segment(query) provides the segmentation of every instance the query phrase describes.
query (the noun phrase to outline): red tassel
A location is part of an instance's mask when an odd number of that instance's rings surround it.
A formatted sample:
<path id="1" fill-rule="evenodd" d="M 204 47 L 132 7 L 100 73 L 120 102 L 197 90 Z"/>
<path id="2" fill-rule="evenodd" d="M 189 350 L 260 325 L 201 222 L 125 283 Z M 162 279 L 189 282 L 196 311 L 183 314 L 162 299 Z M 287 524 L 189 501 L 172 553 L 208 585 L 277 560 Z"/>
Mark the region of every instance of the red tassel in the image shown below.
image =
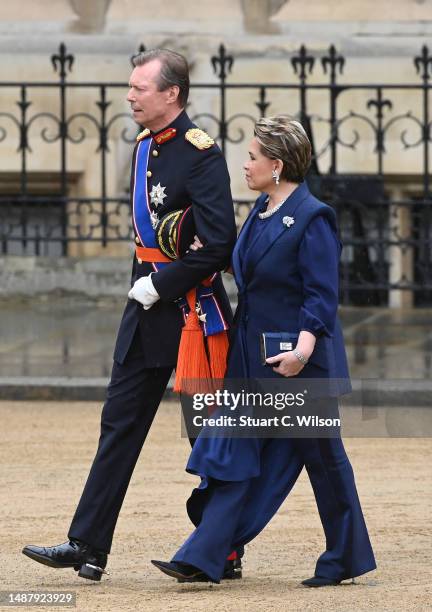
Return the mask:
<path id="1" fill-rule="evenodd" d="M 204 343 L 204 337 L 195 308 L 196 298 L 196 290 L 192 289 L 186 296 L 190 309 L 186 322 L 182 330 L 176 369 L 176 375 L 174 387 L 174 391 L 184 393 L 191 395 L 195 393 L 203 393 L 211 390 L 211 374 Z"/>

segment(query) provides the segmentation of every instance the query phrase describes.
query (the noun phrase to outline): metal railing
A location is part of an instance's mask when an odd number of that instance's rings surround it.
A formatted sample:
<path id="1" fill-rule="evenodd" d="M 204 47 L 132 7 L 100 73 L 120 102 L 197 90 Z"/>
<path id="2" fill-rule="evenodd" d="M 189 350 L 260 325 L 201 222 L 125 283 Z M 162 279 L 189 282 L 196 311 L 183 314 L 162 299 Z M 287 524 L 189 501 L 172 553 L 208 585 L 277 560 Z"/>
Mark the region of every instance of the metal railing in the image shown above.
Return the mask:
<path id="1" fill-rule="evenodd" d="M 348 83 L 344 74 L 346 62 L 333 45 L 320 57 L 312 55 L 303 45 L 286 63 L 287 79 L 280 83 L 234 82 L 231 78 L 235 61 L 222 44 L 217 54 L 210 58 L 215 80 L 208 83 L 192 83 L 190 115 L 214 137 L 229 160 L 240 144 L 244 149 L 256 118 L 290 108 L 305 126 L 313 143 L 314 158 L 309 179 L 312 190 L 335 207 L 338 214 L 344 248 L 341 270 L 341 296 L 343 303 L 386 304 L 391 291 L 411 291 L 417 304 L 430 304 L 432 300 L 432 254 L 430 162 L 431 122 L 430 96 L 432 71 L 432 58 L 426 45 L 413 60 L 413 83 Z M 114 143 L 128 145 L 130 153 L 138 129 L 123 104 L 127 85 L 122 82 L 79 82 L 72 79 L 73 57 L 62 43 L 50 61 L 58 77 L 56 81 L 30 82 L 0 82 L 0 155 L 7 156 L 11 162 L 0 187 L 0 243 L 3 254 L 68 254 L 71 243 L 94 242 L 106 247 L 110 243 L 130 240 L 129 205 L 127 190 L 109 182 Z M 74 168 L 71 162 L 79 146 L 93 146 L 97 161 L 97 195 L 82 195 L 73 186 Z M 396 143 L 402 156 L 416 151 L 416 157 L 410 157 L 409 194 L 395 195 L 393 187 L 401 168 L 394 168 Z M 33 163 L 41 150 L 46 155 L 55 148 L 58 164 L 40 184 L 44 166 Z M 241 219 L 252 200 L 236 198 L 236 211 Z M 231 108 L 239 108 L 239 95 L 248 100 L 244 112 L 232 112 Z M 199 109 L 201 99 L 206 110 Z"/>

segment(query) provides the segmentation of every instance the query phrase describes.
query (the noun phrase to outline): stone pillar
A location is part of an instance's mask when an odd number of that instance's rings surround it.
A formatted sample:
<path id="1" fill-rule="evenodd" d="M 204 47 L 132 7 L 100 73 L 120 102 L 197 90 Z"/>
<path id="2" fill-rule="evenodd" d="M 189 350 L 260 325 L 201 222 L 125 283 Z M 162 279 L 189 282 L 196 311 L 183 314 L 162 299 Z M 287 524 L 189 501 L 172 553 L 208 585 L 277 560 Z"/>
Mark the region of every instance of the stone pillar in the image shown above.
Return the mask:
<path id="1" fill-rule="evenodd" d="M 414 281 L 414 271 L 413 248 L 409 246 L 404 247 L 396 245 L 389 247 L 389 260 L 390 264 L 389 277 L 389 282 L 399 282 L 401 278 L 405 278 L 409 282 Z M 393 204 L 389 209 L 389 225 L 390 239 L 396 241 L 409 239 L 411 236 L 411 228 L 412 224 L 410 207 Z M 413 307 L 413 291 L 409 290 L 394 289 L 389 291 L 389 308 L 409 308 Z M 394 190 L 391 196 L 393 200 L 402 199 L 405 194 L 400 190 Z"/>
<path id="2" fill-rule="evenodd" d="M 243 13 L 245 30 L 252 33 L 278 33 L 279 29 L 278 25 L 270 21 L 270 17 L 276 14 L 280 9 L 289 0 L 242 0 L 241 5 Z"/>
<path id="3" fill-rule="evenodd" d="M 112 0 L 68 0 L 71 6 L 78 18 L 71 27 L 72 31 L 83 33 L 91 33 L 103 31 L 105 23 L 106 14 Z"/>

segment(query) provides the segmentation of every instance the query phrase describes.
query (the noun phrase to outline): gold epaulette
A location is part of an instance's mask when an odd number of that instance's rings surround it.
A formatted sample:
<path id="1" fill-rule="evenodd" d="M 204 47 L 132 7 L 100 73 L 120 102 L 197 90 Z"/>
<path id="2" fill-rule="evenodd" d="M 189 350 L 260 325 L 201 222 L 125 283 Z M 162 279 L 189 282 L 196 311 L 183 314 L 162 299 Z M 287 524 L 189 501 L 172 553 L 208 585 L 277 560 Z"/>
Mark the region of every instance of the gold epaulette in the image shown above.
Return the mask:
<path id="1" fill-rule="evenodd" d="M 146 128 L 136 137 L 136 141 L 138 142 L 146 138 L 150 135 L 150 130 L 147 128 Z"/>
<path id="2" fill-rule="evenodd" d="M 198 128 L 190 128 L 185 134 L 185 139 L 195 146 L 197 148 L 201 150 L 207 149 L 214 145 L 214 140 L 204 131 Z"/>

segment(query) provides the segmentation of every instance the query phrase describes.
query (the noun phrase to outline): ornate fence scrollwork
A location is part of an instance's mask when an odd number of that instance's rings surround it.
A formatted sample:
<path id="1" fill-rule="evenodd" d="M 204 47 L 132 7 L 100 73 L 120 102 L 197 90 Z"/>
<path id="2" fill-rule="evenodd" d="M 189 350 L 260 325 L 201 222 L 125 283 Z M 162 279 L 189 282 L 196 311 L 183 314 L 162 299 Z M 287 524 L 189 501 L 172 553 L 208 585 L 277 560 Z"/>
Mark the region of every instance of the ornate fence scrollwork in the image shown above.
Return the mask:
<path id="1" fill-rule="evenodd" d="M 347 83 L 347 61 L 332 44 L 325 53 L 312 53 L 304 44 L 286 62 L 291 77 L 279 83 L 235 81 L 236 58 L 221 43 L 216 54 L 209 59 L 214 75 L 214 82 L 190 84 L 194 101 L 193 119 L 204 124 L 228 158 L 235 157 L 236 147 L 245 146 L 252 133 L 253 123 L 258 117 L 289 110 L 303 123 L 313 143 L 314 159 L 309 179 L 312 190 L 335 207 L 338 214 L 344 246 L 341 274 L 341 296 L 344 303 L 385 304 L 392 290 L 412 291 L 418 304 L 432 303 L 432 245 L 430 173 L 430 151 L 432 136 L 430 101 L 432 70 L 432 56 L 426 45 L 412 61 L 419 83 Z M 138 128 L 124 108 L 125 82 L 79 82 L 70 78 L 76 59 L 62 43 L 50 59 L 58 81 L 30 82 L 0 82 L 3 103 L 0 107 L 0 154 L 14 160 L 14 176 L 0 192 L 0 245 L 3 253 L 68 254 L 69 245 L 79 242 L 110 243 L 130 240 L 127 191 L 111 180 L 110 169 L 120 146 L 132 148 Z M 92 191 L 82 196 L 71 188 L 71 177 L 76 171 L 76 155 L 85 145 L 92 164 Z M 399 172 L 391 167 L 396 155 L 410 155 L 417 150 L 419 154 L 411 164 L 408 189 L 392 192 L 392 181 Z M 56 171 L 51 170 L 51 188 L 45 194 L 41 186 L 35 187 L 35 176 L 44 171 L 43 156 L 57 159 Z M 246 199 L 235 199 L 239 221 L 252 202 Z M 206 92 L 204 97 L 194 96 L 195 91 Z M 364 162 L 356 164 L 357 155 Z M 142 44 L 137 52 L 146 51 Z"/>

